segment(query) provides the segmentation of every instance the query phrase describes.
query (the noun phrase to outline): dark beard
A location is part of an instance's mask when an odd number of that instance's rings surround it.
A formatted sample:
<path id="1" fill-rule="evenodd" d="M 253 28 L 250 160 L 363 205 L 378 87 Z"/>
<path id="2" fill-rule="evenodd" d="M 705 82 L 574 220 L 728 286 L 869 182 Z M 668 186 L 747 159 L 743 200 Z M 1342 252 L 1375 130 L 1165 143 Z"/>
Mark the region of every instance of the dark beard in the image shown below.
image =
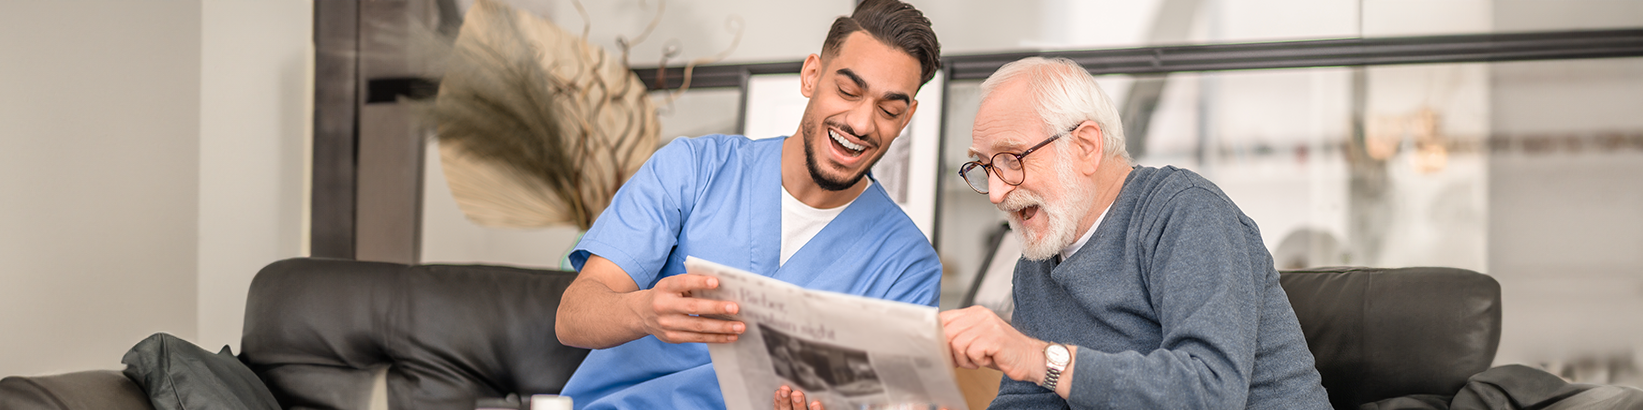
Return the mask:
<path id="1" fill-rule="evenodd" d="M 813 181 L 821 188 L 828 191 L 842 191 L 850 188 L 859 182 L 865 172 L 857 174 L 845 180 L 836 180 L 823 175 L 820 171 L 813 148 L 809 143 L 814 137 L 814 122 L 808 119 L 801 121 L 805 140 L 804 144 L 807 169 Z M 822 136 L 827 139 L 831 136 Z"/>

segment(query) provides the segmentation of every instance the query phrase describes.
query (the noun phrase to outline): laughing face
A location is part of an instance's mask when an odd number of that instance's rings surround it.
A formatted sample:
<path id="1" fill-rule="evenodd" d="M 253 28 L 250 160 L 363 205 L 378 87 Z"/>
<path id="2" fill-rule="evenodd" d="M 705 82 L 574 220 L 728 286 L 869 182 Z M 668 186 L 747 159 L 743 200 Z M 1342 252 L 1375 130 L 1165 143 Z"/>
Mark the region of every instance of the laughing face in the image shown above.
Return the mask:
<path id="1" fill-rule="evenodd" d="M 865 32 L 859 31 L 849 35 L 834 55 L 823 59 L 812 54 L 805 62 L 802 74 L 802 93 L 809 98 L 801 125 L 807 168 L 812 180 L 821 188 L 830 191 L 844 190 L 856 185 L 862 177 L 882 156 L 911 117 L 918 104 L 913 99 L 919 86 L 920 65 L 911 55 L 883 43 Z"/>
<path id="2" fill-rule="evenodd" d="M 1052 173 L 1036 175 L 1045 183 L 1029 185 L 1024 182 L 1022 187 L 1017 187 L 1003 197 L 995 206 L 1007 213 L 1012 230 L 1023 236 L 1023 256 L 1030 260 L 1047 260 L 1077 240 L 1081 220 L 1091 209 L 1094 201 L 1093 190 L 1079 178 L 1072 165 L 1073 160 L 1065 149 L 1058 148 Z M 1050 192 L 1054 197 L 1034 190 L 1044 185 L 1060 189 Z M 1051 159 L 1046 157 L 1039 160 Z"/>
<path id="3" fill-rule="evenodd" d="M 1018 233 L 1023 241 L 1023 256 L 1030 260 L 1047 260 L 1076 241 L 1081 225 L 1095 203 L 1094 190 L 1090 181 L 1075 170 L 1074 157 L 1065 142 L 1057 141 L 1041 148 L 1022 160 L 1024 176 L 1019 186 L 1007 185 L 995 175 L 989 175 L 988 192 L 990 201 L 1007 214 L 1012 230 Z M 1000 152 L 1019 153 L 1051 136 L 1039 118 L 1029 98 L 1025 81 L 1001 84 L 983 100 L 976 117 L 970 154 L 973 159 L 988 160 Z"/>

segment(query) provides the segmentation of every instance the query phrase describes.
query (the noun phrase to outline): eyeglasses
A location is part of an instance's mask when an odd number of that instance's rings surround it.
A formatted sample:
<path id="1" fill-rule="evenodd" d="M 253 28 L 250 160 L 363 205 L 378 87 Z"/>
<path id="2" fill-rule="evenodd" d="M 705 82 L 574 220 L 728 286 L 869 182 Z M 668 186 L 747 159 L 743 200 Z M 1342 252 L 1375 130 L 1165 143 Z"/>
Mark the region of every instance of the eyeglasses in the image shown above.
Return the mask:
<path id="1" fill-rule="evenodd" d="M 982 194 L 987 194 L 989 182 L 987 174 L 989 170 L 1007 185 L 1018 186 L 1024 181 L 1025 171 L 1022 162 L 1022 158 L 1055 140 L 1077 129 L 1076 125 L 1066 131 L 1054 135 L 1020 153 L 1002 152 L 993 155 L 987 163 L 972 161 L 964 163 L 959 170 L 960 175 L 972 189 Z"/>

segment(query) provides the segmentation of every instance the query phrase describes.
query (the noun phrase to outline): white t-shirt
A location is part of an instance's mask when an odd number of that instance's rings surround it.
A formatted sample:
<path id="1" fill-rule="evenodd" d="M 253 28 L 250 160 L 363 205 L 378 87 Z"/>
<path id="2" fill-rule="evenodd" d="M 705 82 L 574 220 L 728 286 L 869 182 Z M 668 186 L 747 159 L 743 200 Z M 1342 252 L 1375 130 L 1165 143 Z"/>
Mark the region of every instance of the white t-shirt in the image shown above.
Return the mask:
<path id="1" fill-rule="evenodd" d="M 782 192 L 782 216 L 781 227 L 782 237 L 780 263 L 783 265 L 800 249 L 813 238 L 855 200 L 838 207 L 826 209 L 820 209 L 809 206 L 798 200 L 783 187 Z M 869 189 L 872 183 L 869 178 Z"/>
<path id="2" fill-rule="evenodd" d="M 1092 238 L 1095 231 L 1099 226 L 1104 218 L 1106 213 L 1110 210 L 1111 204 L 1109 204 L 1098 217 L 1085 234 L 1072 244 L 1062 250 L 1059 255 L 1061 261 L 1065 261 L 1078 251 Z"/>

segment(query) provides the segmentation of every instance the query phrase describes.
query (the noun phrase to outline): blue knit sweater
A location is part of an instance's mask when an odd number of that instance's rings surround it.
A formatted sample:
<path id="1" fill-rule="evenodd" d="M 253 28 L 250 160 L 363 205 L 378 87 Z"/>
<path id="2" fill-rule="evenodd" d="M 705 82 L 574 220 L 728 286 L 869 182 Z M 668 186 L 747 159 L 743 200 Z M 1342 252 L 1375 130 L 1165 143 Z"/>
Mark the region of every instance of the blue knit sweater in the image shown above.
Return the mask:
<path id="1" fill-rule="evenodd" d="M 1063 263 L 1019 260 L 1014 274 L 1015 326 L 1026 334 L 1044 340 L 1079 346 L 1069 400 L 1031 383 L 1005 379 L 991 409 L 1236 409 L 1328 409 L 1330 405 L 1298 323 L 1254 221 L 1242 213 L 1219 188 L 1193 172 L 1172 167 L 1156 168 L 1136 167 L 1091 239 Z"/>

